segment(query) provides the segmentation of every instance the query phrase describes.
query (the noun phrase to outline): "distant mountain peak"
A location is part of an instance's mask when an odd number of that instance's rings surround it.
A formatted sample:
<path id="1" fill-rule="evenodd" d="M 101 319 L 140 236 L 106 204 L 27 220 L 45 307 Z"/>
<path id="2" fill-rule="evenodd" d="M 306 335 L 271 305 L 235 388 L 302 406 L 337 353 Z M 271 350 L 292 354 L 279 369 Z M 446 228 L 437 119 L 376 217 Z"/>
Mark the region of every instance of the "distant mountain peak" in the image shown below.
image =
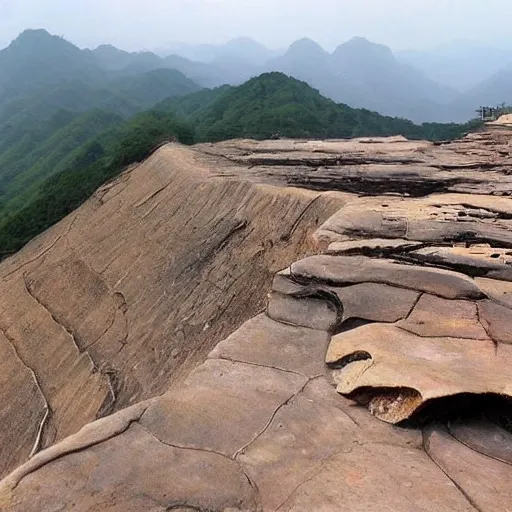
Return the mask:
<path id="1" fill-rule="evenodd" d="M 309 47 L 313 47 L 318 48 L 324 51 L 325 51 L 318 43 L 310 38 L 306 37 L 304 37 L 297 40 L 290 45 L 290 47 L 296 47 L 300 46 L 304 47 L 308 46 Z"/>
<path id="2" fill-rule="evenodd" d="M 20 33 L 20 35 L 15 39 L 18 40 L 26 38 L 41 37 L 51 38 L 56 37 L 48 32 L 46 29 L 38 28 L 40 29 L 27 29 Z"/>
<path id="3" fill-rule="evenodd" d="M 334 58 L 339 57 L 359 58 L 375 60 L 381 62 L 388 62 L 395 61 L 395 58 L 390 48 L 384 45 L 375 43 L 363 37 L 355 37 L 337 47 L 333 54 Z"/>
<path id="4" fill-rule="evenodd" d="M 372 45 L 377 44 L 372 42 L 366 38 L 361 36 L 355 36 L 345 42 L 345 44 L 360 45 Z"/>
<path id="5" fill-rule="evenodd" d="M 291 44 L 286 53 L 288 55 L 293 55 L 298 54 L 306 56 L 310 56 L 317 55 L 327 56 L 329 53 L 316 42 L 309 38 L 305 37 L 298 40 Z"/>
<path id="6" fill-rule="evenodd" d="M 62 49 L 65 51 L 75 51 L 80 52 L 79 48 L 74 45 L 62 37 L 50 34 L 46 29 L 27 29 L 20 34 L 9 46 L 6 50 L 22 51 L 30 53 L 35 52 L 40 53 L 46 51 L 52 51 L 55 49 Z"/>
<path id="7" fill-rule="evenodd" d="M 102 44 L 95 48 L 94 52 L 95 51 L 123 51 L 110 44 Z"/>

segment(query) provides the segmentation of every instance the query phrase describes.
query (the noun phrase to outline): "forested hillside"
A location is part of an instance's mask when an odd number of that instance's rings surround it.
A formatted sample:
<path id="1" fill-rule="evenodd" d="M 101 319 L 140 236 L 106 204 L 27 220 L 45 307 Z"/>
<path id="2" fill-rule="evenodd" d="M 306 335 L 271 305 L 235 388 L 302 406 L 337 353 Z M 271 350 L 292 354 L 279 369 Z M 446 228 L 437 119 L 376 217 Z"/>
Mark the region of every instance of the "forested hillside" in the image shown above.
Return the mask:
<path id="1" fill-rule="evenodd" d="M 227 85 L 214 89 L 203 89 L 179 71 L 166 68 L 150 69 L 160 62 L 173 60 L 156 58 L 151 54 L 130 54 L 111 47 L 101 47 L 94 51 L 81 50 L 64 40 L 42 31 L 27 31 L 0 54 L 0 254 L 7 255 L 17 250 L 29 240 L 73 210 L 102 184 L 120 173 L 129 165 L 144 159 L 160 142 L 174 138 L 186 144 L 235 138 L 262 139 L 277 136 L 295 138 L 341 138 L 361 136 L 395 135 L 436 140 L 456 138 L 472 128 L 473 124 L 414 124 L 408 120 L 383 116 L 378 113 L 333 102 L 305 83 L 277 72 L 263 74 L 237 87 Z"/>
<path id="2" fill-rule="evenodd" d="M 427 123 L 417 125 L 408 120 L 386 116 L 364 109 L 355 109 L 343 104 L 338 104 L 326 98 L 305 83 L 289 77 L 281 73 L 274 72 L 261 75 L 236 88 L 227 86 L 213 90 L 203 90 L 185 97 L 165 100 L 156 107 L 185 118 L 195 125 L 196 140 L 200 142 L 222 140 L 242 137 L 262 139 L 278 134 L 285 137 L 328 138 L 339 138 L 365 136 L 383 136 L 400 134 L 413 139 L 445 140 L 459 137 L 479 123 L 457 124 Z"/>
<path id="3" fill-rule="evenodd" d="M 78 149 L 96 136 L 123 123 L 125 119 L 150 108 L 163 99 L 191 93 L 200 89 L 198 85 L 175 69 L 157 69 L 127 76 L 121 76 L 104 66 L 93 52 L 83 51 L 61 38 L 52 36 L 43 30 L 24 31 L 8 48 L 0 52 L 0 212 L 5 215 L 14 211 L 27 200 L 42 181 L 66 168 Z"/>
<path id="4" fill-rule="evenodd" d="M 194 137 L 192 129 L 184 123 L 164 113 L 153 111 L 137 115 L 132 119 L 91 139 L 60 162 L 59 171 L 38 186 L 32 187 L 17 198 L 5 212 L 0 224 L 0 255 L 5 255 L 17 250 L 29 240 L 71 212 L 84 201 L 101 185 L 118 174 L 130 164 L 144 159 L 160 143 L 172 137 L 185 144 L 193 143 Z"/>

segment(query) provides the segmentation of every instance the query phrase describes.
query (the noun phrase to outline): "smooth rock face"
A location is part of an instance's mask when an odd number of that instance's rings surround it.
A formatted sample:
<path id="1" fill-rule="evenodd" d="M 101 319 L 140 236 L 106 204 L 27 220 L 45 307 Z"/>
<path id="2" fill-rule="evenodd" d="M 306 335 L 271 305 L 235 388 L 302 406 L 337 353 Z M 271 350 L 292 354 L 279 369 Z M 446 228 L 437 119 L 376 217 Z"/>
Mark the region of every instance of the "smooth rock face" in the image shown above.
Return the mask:
<path id="1" fill-rule="evenodd" d="M 7 476 L 0 483 L 0 510 L 20 512 L 174 511 L 229 512 L 241 511 L 482 512 L 511 511 L 512 286 L 509 277 L 512 211 L 509 146 L 512 134 L 494 129 L 446 145 L 406 141 L 402 138 L 346 141 L 234 141 L 191 148 L 169 145 L 101 190 L 78 211 L 1 265 L 0 310 L 0 470 Z"/>
<path id="2" fill-rule="evenodd" d="M 101 189 L 77 211 L 26 246 L 22 251 L 0 263 L 0 363 L 7 380 L 0 391 L 0 479 L 26 461 L 35 447 L 35 453 L 78 431 L 85 424 L 138 402 L 161 395 L 203 361 L 216 344 L 264 309 L 273 274 L 303 255 L 314 253 L 315 243 L 312 236 L 316 227 L 345 203 L 342 196 L 259 184 L 241 178 L 230 180 L 216 178 L 214 173 L 226 165 L 236 173 L 238 167 L 190 148 L 169 144 Z"/>

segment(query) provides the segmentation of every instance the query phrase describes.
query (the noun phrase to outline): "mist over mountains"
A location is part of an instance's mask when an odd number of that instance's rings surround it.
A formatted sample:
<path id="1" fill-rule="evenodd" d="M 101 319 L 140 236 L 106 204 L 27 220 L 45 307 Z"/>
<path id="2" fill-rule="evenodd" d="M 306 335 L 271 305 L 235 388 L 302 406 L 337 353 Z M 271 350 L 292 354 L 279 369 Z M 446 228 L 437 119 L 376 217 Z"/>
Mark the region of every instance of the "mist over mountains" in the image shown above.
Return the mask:
<path id="1" fill-rule="evenodd" d="M 449 100 L 455 93 L 450 89 L 431 81 L 409 66 L 398 63 L 389 49 L 362 39 L 349 40 L 330 55 L 310 39 L 299 40 L 279 57 L 247 39 L 236 40 L 226 45 L 208 48 L 208 63 L 173 54 L 163 57 L 151 52 L 130 53 L 108 45 L 82 50 L 71 43 L 44 30 L 27 30 L 0 53 L 0 255 L 9 253 L 74 209 L 99 186 L 122 171 L 125 166 L 142 159 L 157 145 L 171 138 L 185 143 L 208 142 L 237 138 L 267 139 L 277 135 L 294 138 L 347 138 L 359 136 L 400 135 L 416 139 L 444 140 L 456 138 L 473 128 L 472 124 L 415 123 L 402 117 L 427 118 L 428 111 L 412 116 L 417 99 L 426 97 L 432 106 L 439 95 Z"/>
<path id="2" fill-rule="evenodd" d="M 339 45 L 331 54 L 313 40 L 305 38 L 292 43 L 287 49 L 271 50 L 259 43 L 248 38 L 234 39 L 223 45 L 202 44 L 198 45 L 176 44 L 167 48 L 157 49 L 160 56 L 173 54 L 195 62 L 190 68 L 201 63 L 210 65 L 204 76 L 216 77 L 209 84 L 215 83 L 224 72 L 225 83 L 235 84 L 266 71 L 279 71 L 305 81 L 333 100 L 357 107 L 372 109 L 386 115 L 405 117 L 416 122 L 463 122 L 474 116 L 475 109 L 481 105 L 492 105 L 512 102 L 512 50 L 494 47 L 469 40 L 457 40 L 420 51 L 416 50 L 393 52 L 385 46 L 357 37 Z M 188 73 L 182 62 L 181 72 Z"/>
<path id="3" fill-rule="evenodd" d="M 512 103 L 512 51 L 489 47 L 468 41 L 460 41 L 434 48 L 429 51 L 405 51 L 394 53 L 388 47 L 357 37 L 341 44 L 330 54 L 313 40 L 305 38 L 292 43 L 287 49 L 271 50 L 249 38 L 236 38 L 223 45 L 204 44 L 200 45 L 179 44 L 153 52 L 128 52 L 107 44 L 91 49 L 82 50 L 63 39 L 52 36 L 43 30 L 27 30 L 0 53 L 0 116 L 3 97 L 12 96 L 5 79 L 22 85 L 15 91 L 18 95 L 53 81 L 61 86 L 66 73 L 81 88 L 109 80 L 124 79 L 138 75 L 164 69 L 177 71 L 200 87 L 215 87 L 226 84 L 238 85 L 264 72 L 278 71 L 306 82 L 332 100 L 357 108 L 366 108 L 386 115 L 406 118 L 416 122 L 464 122 L 473 117 L 476 107 L 486 104 Z M 34 57 L 44 53 L 48 58 L 43 67 Z M 35 82 L 24 79 L 28 69 L 36 78 Z M 114 101 L 111 94 L 107 93 L 105 100 Z"/>

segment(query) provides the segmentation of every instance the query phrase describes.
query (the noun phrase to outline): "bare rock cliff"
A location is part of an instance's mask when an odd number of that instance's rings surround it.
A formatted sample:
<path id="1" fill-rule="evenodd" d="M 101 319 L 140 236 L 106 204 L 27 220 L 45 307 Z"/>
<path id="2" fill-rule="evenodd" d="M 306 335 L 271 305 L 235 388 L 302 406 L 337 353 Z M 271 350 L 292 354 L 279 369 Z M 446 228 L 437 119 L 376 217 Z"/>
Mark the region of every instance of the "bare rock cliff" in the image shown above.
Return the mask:
<path id="1" fill-rule="evenodd" d="M 494 128 L 447 145 L 407 141 L 400 138 L 345 141 L 234 141 L 191 148 L 169 145 L 101 190 L 79 210 L 0 266 L 2 285 L 0 316 L 2 381 L 1 444 L 4 479 L 0 483 L 0 510 L 25 512 L 64 510 L 91 511 L 259 511 L 488 512 L 511 510 L 512 496 L 512 314 L 512 189 L 510 179 L 512 132 Z"/>
<path id="2" fill-rule="evenodd" d="M 90 421 L 165 392 L 204 359 L 213 346 L 247 320 L 263 310 L 273 274 L 285 264 L 315 250 L 311 236 L 317 226 L 344 203 L 342 194 L 324 195 L 314 192 L 261 185 L 243 179 L 229 180 L 215 178 L 214 173 L 230 163 L 206 158 L 202 153 L 177 145 L 169 145 L 103 188 L 74 213 L 0 265 L 0 360 L 2 380 L 0 403 L 0 475 L 4 475 L 38 451 L 74 433 Z"/>

